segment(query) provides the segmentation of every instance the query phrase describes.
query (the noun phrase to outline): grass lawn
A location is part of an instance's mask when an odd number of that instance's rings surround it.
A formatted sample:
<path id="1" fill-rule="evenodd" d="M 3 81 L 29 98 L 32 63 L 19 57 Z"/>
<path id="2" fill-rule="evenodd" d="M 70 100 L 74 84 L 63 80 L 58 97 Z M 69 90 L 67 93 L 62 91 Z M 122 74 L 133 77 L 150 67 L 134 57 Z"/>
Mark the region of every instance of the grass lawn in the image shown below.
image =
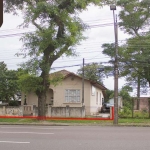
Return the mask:
<path id="1" fill-rule="evenodd" d="M 113 125 L 113 121 L 91 120 L 44 120 L 30 119 L 26 119 L 22 118 L 24 119 L 14 118 L 0 118 L 0 124 L 6 124 L 4 123 L 9 124 L 59 124 L 76 125 Z M 150 119 L 145 119 L 129 118 L 125 118 L 127 119 L 120 118 L 118 121 L 118 125 L 145 125 L 150 126 Z"/>
<path id="2" fill-rule="evenodd" d="M 126 119 L 122 118 L 120 119 L 119 120 L 119 124 L 145 124 L 145 125 L 149 124 L 150 126 L 150 119 L 146 118 L 148 119 L 143 119 L 139 118 L 141 119 L 137 118 L 124 118 Z"/>

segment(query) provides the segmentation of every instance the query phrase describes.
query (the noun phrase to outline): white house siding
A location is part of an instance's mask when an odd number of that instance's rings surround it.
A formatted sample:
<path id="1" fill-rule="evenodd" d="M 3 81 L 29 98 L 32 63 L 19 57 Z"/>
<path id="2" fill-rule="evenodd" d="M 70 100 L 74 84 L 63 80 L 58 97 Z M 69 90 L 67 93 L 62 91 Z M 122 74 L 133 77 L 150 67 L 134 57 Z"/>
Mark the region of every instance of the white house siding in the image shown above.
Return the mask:
<path id="1" fill-rule="evenodd" d="M 59 107 L 66 107 L 64 106 L 69 105 L 71 107 L 81 107 L 82 105 L 82 79 L 77 77 L 76 77 L 71 76 L 67 78 L 62 81 L 59 85 L 55 86 L 51 86 L 52 90 L 53 88 L 54 96 L 54 106 Z M 65 90 L 67 89 L 76 89 L 80 90 L 80 102 L 76 103 L 75 102 L 73 103 L 69 103 L 65 102 Z M 87 81 L 85 81 L 84 84 L 84 103 L 86 110 L 86 114 L 90 114 L 90 108 L 89 110 L 90 106 L 90 83 Z"/>
<path id="2" fill-rule="evenodd" d="M 91 94 L 90 98 L 91 96 L 90 107 L 90 113 L 93 114 L 98 113 L 100 110 L 102 106 L 102 99 L 104 99 L 104 97 L 102 91 L 96 87 L 94 87 L 92 84 L 91 87 Z M 95 88 L 95 92 L 92 90 Z"/>
<path id="3" fill-rule="evenodd" d="M 26 95 L 26 101 L 27 105 L 34 105 L 38 106 L 38 98 L 36 94 L 32 92 L 31 92 L 27 94 Z M 53 96 L 52 91 L 51 90 L 47 92 L 47 97 L 46 104 L 49 104 L 52 96 Z M 24 105 L 25 98 L 25 94 L 23 92 L 22 94 L 21 101 L 21 105 Z"/>

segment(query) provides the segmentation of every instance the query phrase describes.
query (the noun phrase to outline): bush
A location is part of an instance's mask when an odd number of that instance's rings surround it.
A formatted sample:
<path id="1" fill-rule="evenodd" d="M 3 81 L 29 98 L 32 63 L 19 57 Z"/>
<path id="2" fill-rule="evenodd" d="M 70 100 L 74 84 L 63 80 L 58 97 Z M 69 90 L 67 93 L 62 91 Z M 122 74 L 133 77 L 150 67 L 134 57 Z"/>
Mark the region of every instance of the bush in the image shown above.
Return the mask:
<path id="1" fill-rule="evenodd" d="M 138 111 L 134 111 L 133 114 L 133 118 L 140 118 L 138 119 L 148 118 L 149 116 L 149 114 L 147 110 L 145 108 L 144 110 Z M 132 116 L 132 110 L 126 107 L 125 107 L 122 109 L 123 110 L 119 112 L 119 117 L 122 118 L 131 118 Z"/>
<path id="2" fill-rule="evenodd" d="M 119 117 L 124 117 L 122 118 L 127 117 L 131 117 L 132 116 L 132 112 L 131 109 L 127 108 L 129 107 L 124 107 L 119 113 Z"/>
<path id="3" fill-rule="evenodd" d="M 149 116 L 147 112 L 143 111 L 137 111 L 135 112 L 134 113 L 134 117 L 137 118 L 148 118 L 148 116 Z"/>
<path id="4" fill-rule="evenodd" d="M 9 102 L 9 106 L 19 106 L 19 102 L 14 100 L 10 101 Z"/>

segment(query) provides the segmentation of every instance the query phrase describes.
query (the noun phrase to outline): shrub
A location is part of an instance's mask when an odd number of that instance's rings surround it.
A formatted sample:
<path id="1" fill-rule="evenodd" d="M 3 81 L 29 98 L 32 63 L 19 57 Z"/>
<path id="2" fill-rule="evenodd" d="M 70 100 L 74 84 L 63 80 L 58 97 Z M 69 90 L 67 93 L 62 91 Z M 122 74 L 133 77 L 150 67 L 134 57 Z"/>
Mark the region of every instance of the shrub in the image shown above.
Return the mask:
<path id="1" fill-rule="evenodd" d="M 125 107 L 122 109 L 123 110 L 119 112 L 119 117 L 124 117 L 122 118 L 127 117 L 131 117 L 132 112 L 131 109 L 127 108 L 129 107 Z"/>
<path id="2" fill-rule="evenodd" d="M 14 100 L 10 101 L 9 102 L 9 106 L 19 106 L 19 102 Z"/>

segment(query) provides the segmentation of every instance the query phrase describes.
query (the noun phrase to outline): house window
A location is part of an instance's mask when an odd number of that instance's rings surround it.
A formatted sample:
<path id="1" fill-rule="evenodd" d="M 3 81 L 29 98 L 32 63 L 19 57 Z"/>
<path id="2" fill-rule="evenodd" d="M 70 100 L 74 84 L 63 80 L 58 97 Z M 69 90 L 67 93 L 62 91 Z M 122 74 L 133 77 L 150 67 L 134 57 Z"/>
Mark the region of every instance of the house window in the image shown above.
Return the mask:
<path id="1" fill-rule="evenodd" d="M 96 104 L 98 104 L 98 93 L 97 91 L 96 98 Z"/>
<path id="2" fill-rule="evenodd" d="M 94 86 L 92 86 L 92 96 L 95 96 L 95 92 L 96 90 Z"/>
<path id="3" fill-rule="evenodd" d="M 99 97 L 100 105 L 102 105 L 101 100 L 101 92 Z"/>
<path id="4" fill-rule="evenodd" d="M 65 90 L 65 102 L 68 103 L 72 103 L 70 102 L 76 103 L 80 102 L 80 90 L 76 89 L 69 89 Z"/>

